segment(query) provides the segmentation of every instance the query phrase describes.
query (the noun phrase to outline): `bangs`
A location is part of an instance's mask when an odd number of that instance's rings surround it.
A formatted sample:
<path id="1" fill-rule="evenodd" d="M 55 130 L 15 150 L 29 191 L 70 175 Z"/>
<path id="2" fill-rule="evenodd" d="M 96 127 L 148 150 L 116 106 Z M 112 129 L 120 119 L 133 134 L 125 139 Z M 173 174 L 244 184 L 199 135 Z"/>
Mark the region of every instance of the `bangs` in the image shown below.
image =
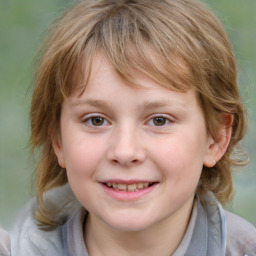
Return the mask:
<path id="1" fill-rule="evenodd" d="M 75 58 L 77 62 L 73 70 L 73 74 L 69 75 L 72 79 L 71 83 L 65 83 L 62 92 L 67 95 L 71 93 L 70 88 L 77 86 L 85 88 L 89 80 L 94 56 L 99 53 L 106 55 L 117 73 L 128 85 L 135 86 L 139 86 L 136 82 L 136 76 L 133 74 L 138 71 L 142 73 L 159 84 L 167 88 L 184 92 L 191 88 L 195 83 L 193 68 L 195 57 L 191 55 L 191 47 L 178 31 L 183 25 L 168 21 L 156 16 L 160 14 L 159 9 L 156 13 L 151 7 L 143 5 L 143 1 L 132 4 L 131 0 L 127 4 L 120 6 L 116 4 L 108 7 L 105 13 L 99 18 L 95 17 L 95 22 L 91 28 L 80 40 L 80 42 L 73 45 L 73 49 L 70 49 L 70 53 L 76 54 L 79 46 L 79 53 Z M 179 15 L 176 12 L 172 15 Z M 154 12 L 151 16 L 149 12 Z M 190 34 L 186 31 L 186 35 Z M 89 29 L 84 27 L 83 29 Z"/>
<path id="2" fill-rule="evenodd" d="M 95 29 L 98 49 L 107 55 L 116 72 L 129 84 L 138 86 L 134 76 L 134 71 L 138 71 L 142 73 L 163 86 L 172 89 L 184 91 L 190 87 L 191 81 L 191 74 L 181 54 L 170 42 L 164 42 L 164 38 L 152 32 L 152 27 L 148 20 L 145 24 L 140 24 L 133 15 L 137 14 L 133 12 L 129 16 L 124 13 L 121 13 L 112 19 L 107 19 Z M 152 39 L 152 35 L 156 36 Z"/>

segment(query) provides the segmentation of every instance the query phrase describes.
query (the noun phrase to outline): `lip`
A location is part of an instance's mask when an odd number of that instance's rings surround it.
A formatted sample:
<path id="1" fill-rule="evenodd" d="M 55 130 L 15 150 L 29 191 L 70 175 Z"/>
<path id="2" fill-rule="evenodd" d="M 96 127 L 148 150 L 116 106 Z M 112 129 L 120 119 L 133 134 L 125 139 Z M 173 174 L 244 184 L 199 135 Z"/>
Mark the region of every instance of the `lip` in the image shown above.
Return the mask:
<path id="1" fill-rule="evenodd" d="M 135 201 L 140 199 L 145 196 L 151 192 L 158 186 L 159 182 L 146 180 L 124 180 L 113 179 L 109 180 L 106 180 L 100 183 L 105 193 L 109 196 L 119 201 L 127 202 L 131 201 Z M 115 183 L 128 185 L 132 184 L 145 183 L 154 183 L 148 187 L 140 189 L 136 191 L 129 191 L 115 190 L 112 188 L 105 185 L 107 183 Z"/>
<path id="2" fill-rule="evenodd" d="M 109 179 L 105 180 L 99 182 L 101 183 L 117 183 L 124 184 L 128 185 L 138 183 L 157 183 L 157 181 L 153 180 L 154 181 L 149 180 L 145 180 L 131 179 L 127 180 L 117 179 Z"/>

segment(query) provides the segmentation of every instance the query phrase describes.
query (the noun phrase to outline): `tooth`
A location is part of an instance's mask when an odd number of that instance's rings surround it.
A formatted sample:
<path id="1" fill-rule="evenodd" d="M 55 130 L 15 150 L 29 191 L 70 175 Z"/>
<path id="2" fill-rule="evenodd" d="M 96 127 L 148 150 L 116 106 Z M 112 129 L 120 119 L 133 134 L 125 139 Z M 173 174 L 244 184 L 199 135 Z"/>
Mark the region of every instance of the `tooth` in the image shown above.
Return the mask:
<path id="1" fill-rule="evenodd" d="M 126 190 L 127 188 L 126 184 L 117 184 L 118 189 L 121 190 Z"/>
<path id="2" fill-rule="evenodd" d="M 144 188 L 146 188 L 150 185 L 149 184 L 148 182 L 144 183 L 143 182 Z"/>
<path id="3" fill-rule="evenodd" d="M 132 191 L 136 190 L 136 184 L 129 184 L 127 187 L 128 191 Z"/>
<path id="4" fill-rule="evenodd" d="M 125 184 L 120 184 L 108 182 L 105 184 L 109 187 L 115 189 L 113 190 L 130 191 L 136 191 L 140 189 L 146 188 L 153 184 L 152 182 L 136 183 L 127 185 Z"/>
<path id="5" fill-rule="evenodd" d="M 137 186 L 138 189 L 142 189 L 144 187 L 143 183 L 138 183 Z"/>

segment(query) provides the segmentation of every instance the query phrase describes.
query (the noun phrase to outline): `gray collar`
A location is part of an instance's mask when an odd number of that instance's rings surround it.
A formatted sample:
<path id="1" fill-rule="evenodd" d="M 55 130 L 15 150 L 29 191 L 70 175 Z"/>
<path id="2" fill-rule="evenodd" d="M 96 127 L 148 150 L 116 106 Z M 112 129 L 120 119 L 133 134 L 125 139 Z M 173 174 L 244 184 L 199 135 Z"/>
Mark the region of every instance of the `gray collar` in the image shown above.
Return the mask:
<path id="1" fill-rule="evenodd" d="M 204 197 L 205 202 L 204 205 L 198 197 L 197 212 L 197 216 L 193 233 L 187 250 L 184 256 L 217 256 L 225 256 L 226 240 L 226 221 L 224 211 L 220 204 L 218 203 L 213 195 L 210 194 Z"/>
<path id="2" fill-rule="evenodd" d="M 208 195 L 204 197 L 204 204 L 197 196 L 197 213 L 193 231 L 192 236 L 185 254 L 183 256 L 225 256 L 226 240 L 226 221 L 224 211 L 223 209 L 212 194 L 208 194 Z M 86 214 L 86 211 L 81 207 L 76 213 L 63 227 L 62 232 L 62 236 L 65 246 L 64 250 L 67 255 L 74 256 L 72 255 L 81 256 L 89 256 L 86 247 L 82 238 L 83 236 L 83 232 L 81 223 L 83 222 Z"/>

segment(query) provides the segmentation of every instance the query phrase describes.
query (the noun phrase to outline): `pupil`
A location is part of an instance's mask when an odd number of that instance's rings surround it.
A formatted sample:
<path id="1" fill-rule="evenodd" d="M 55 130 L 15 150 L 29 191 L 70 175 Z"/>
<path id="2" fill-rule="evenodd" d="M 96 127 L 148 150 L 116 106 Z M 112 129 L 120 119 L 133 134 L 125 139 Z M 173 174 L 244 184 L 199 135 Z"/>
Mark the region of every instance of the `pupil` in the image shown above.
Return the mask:
<path id="1" fill-rule="evenodd" d="M 166 122 L 166 118 L 162 117 L 157 117 L 153 119 L 153 121 L 156 126 L 160 126 L 165 124 Z"/>
<path id="2" fill-rule="evenodd" d="M 93 117 L 92 120 L 92 124 L 96 126 L 99 126 L 103 124 L 104 122 L 104 118 L 100 117 Z"/>

